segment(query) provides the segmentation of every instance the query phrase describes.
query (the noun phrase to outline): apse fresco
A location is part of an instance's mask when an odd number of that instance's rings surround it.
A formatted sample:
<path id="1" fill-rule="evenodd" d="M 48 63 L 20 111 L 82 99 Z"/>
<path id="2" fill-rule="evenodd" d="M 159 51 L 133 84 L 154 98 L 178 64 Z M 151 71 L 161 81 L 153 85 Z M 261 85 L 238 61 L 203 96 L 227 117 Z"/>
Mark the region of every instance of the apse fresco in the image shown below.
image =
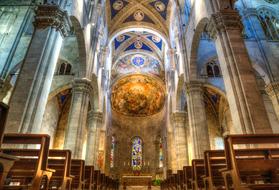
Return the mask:
<path id="1" fill-rule="evenodd" d="M 114 84 L 112 88 L 111 99 L 112 109 L 115 111 L 128 116 L 147 116 L 155 114 L 161 111 L 164 105 L 165 97 L 165 93 L 164 86 L 161 80 L 157 78 L 150 76 L 138 74 L 133 74 L 120 79 Z"/>
<path id="2" fill-rule="evenodd" d="M 151 74 L 161 78 L 161 79 L 165 78 L 159 60 L 156 59 L 150 56 L 139 54 L 134 54 L 132 55 L 128 55 L 118 61 L 114 64 L 112 72 L 112 77 L 115 78 L 128 74 L 133 73 Z"/>

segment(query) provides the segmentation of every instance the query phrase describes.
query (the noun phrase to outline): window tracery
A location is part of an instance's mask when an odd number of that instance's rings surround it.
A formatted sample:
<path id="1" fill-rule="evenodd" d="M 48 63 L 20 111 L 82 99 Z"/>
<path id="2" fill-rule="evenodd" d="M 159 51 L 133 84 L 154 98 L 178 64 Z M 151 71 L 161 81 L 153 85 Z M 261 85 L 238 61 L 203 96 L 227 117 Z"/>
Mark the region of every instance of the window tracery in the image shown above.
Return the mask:
<path id="1" fill-rule="evenodd" d="M 142 143 L 143 143 L 141 138 L 139 137 L 135 137 L 134 139 L 133 137 L 132 144 L 132 168 L 134 171 L 138 171 L 141 170 L 142 166 L 142 151 L 143 153 L 142 147 L 143 149 Z"/>
<path id="2" fill-rule="evenodd" d="M 71 74 L 72 69 L 72 65 L 68 63 L 63 62 L 60 66 L 58 71 L 58 75 L 71 75 L 72 73 Z"/>
<path id="3" fill-rule="evenodd" d="M 270 40 L 279 40 L 279 19 L 269 10 L 265 8 L 259 10 L 259 16 L 262 26 L 267 38 Z"/>
<path id="4" fill-rule="evenodd" d="M 162 168 L 163 166 L 163 145 L 162 140 L 160 137 L 159 144 L 159 168 Z"/>
<path id="5" fill-rule="evenodd" d="M 218 63 L 217 65 L 216 61 L 210 61 L 210 62 L 206 64 L 206 68 L 207 76 L 210 77 L 220 77 L 221 75 L 220 69 Z"/>
<path id="6" fill-rule="evenodd" d="M 112 136 L 111 141 L 111 145 L 110 160 L 110 167 L 113 168 L 114 167 L 115 155 L 116 141 L 115 136 Z"/>

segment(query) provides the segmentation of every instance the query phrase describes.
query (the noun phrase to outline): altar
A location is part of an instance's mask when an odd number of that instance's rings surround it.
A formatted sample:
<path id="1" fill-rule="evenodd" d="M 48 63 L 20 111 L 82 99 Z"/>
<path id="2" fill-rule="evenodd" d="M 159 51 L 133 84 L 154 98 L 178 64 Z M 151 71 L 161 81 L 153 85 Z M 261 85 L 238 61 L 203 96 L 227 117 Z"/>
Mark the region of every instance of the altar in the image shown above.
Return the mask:
<path id="1" fill-rule="evenodd" d="M 129 186 L 144 186 L 151 187 L 152 185 L 152 176 L 134 176 L 124 175 L 126 176 L 122 176 L 122 183 L 125 190 L 125 185 L 126 187 Z"/>

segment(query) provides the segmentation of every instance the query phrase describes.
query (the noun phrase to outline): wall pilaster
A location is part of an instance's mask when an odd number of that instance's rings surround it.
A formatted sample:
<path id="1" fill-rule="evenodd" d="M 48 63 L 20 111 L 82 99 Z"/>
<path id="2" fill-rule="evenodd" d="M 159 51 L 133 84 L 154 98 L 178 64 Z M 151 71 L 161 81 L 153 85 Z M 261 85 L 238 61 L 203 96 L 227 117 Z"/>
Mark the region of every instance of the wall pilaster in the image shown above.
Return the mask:
<path id="1" fill-rule="evenodd" d="M 99 138 L 100 128 L 103 121 L 103 113 L 99 112 L 94 112 L 92 109 L 89 113 L 88 111 L 88 131 L 87 135 L 86 158 L 86 164 L 89 165 L 94 165 L 95 168 L 97 168 L 97 162 L 96 164 L 98 154 Z"/>
<path id="2" fill-rule="evenodd" d="M 87 118 L 89 101 L 90 93 L 92 93 L 93 89 L 92 84 L 91 86 L 91 81 L 87 79 L 75 79 L 73 83 L 73 90 L 72 101 L 69 116 L 68 125 L 66 131 L 66 135 L 64 148 L 67 149 L 71 149 L 73 158 L 81 159 L 82 157 L 83 145 L 85 143 L 86 127 Z"/>
<path id="3" fill-rule="evenodd" d="M 189 156 L 189 160 L 201 158 L 203 158 L 205 149 L 206 150 L 210 150 L 210 146 L 208 130 L 206 118 L 206 114 L 203 93 L 203 85 L 201 82 L 197 81 L 190 81 L 192 82 L 186 84 L 187 90 L 188 107 L 189 127 L 189 136 L 188 140 Z"/>
<path id="4" fill-rule="evenodd" d="M 177 164 L 178 169 L 183 169 L 183 165 L 184 166 L 188 165 L 189 159 L 188 161 L 188 156 L 187 137 L 186 125 L 187 117 L 187 113 L 185 112 L 176 112 L 172 114 L 173 129 L 174 133 L 175 143 L 176 147 L 175 148 L 176 152 Z"/>

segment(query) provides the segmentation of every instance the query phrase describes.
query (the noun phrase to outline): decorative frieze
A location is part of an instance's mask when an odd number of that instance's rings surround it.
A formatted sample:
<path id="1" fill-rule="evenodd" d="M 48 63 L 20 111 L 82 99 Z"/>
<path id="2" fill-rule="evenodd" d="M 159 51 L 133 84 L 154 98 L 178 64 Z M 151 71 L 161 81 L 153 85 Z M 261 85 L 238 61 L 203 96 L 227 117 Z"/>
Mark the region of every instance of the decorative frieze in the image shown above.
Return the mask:
<path id="1" fill-rule="evenodd" d="M 48 27 L 52 27 L 57 29 L 57 30 L 61 32 L 62 36 L 66 37 L 69 33 L 71 28 L 71 22 L 69 17 L 66 11 L 62 10 L 58 5 L 51 5 L 45 4 L 47 5 L 39 5 L 36 11 L 35 21 L 34 22 L 34 26 L 39 29 L 44 29 Z"/>
<path id="2" fill-rule="evenodd" d="M 216 39 L 216 36 L 218 32 L 223 32 L 229 30 L 242 30 L 243 26 L 241 22 L 241 20 L 240 16 L 238 12 L 234 10 L 223 10 L 219 12 L 218 13 L 212 14 L 210 21 L 207 27 L 207 30 L 209 34 L 212 39 Z"/>

